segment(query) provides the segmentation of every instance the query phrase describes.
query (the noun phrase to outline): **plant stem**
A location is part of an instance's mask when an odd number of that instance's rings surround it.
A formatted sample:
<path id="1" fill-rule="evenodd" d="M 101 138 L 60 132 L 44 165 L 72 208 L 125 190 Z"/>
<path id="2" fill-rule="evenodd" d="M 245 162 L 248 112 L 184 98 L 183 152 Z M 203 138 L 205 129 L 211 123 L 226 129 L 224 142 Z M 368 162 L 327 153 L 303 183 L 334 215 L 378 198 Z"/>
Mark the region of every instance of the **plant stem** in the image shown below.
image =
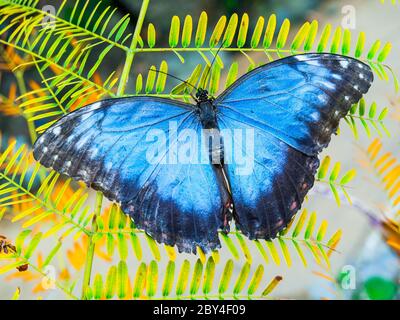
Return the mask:
<path id="1" fill-rule="evenodd" d="M 147 10 L 150 0 L 143 0 L 139 15 L 134 32 L 129 52 L 127 52 L 124 66 L 119 84 L 117 95 L 120 96 L 124 95 L 125 89 L 129 79 L 129 75 L 135 54 L 135 51 L 143 24 L 143 23 Z"/>
<path id="2" fill-rule="evenodd" d="M 87 289 L 90 285 L 90 282 L 93 262 L 95 249 L 95 242 L 93 238 L 96 233 L 98 228 L 97 225 L 97 217 L 100 216 L 101 212 L 103 196 L 102 192 L 97 192 L 96 197 L 95 211 L 92 222 L 92 228 L 91 233 L 89 236 L 89 240 L 86 258 L 84 274 L 82 289 L 82 299 L 86 299 L 86 293 Z"/>

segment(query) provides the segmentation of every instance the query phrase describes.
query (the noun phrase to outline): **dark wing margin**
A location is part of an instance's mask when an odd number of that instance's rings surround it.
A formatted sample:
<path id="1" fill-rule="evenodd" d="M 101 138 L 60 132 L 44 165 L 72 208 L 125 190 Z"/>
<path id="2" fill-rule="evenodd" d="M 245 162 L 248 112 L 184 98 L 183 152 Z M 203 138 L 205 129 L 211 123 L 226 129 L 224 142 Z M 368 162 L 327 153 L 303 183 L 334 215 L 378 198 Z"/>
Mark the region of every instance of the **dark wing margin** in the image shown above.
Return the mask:
<path id="1" fill-rule="evenodd" d="M 137 226 L 158 241 L 172 246 L 176 245 L 179 251 L 196 252 L 198 246 L 206 252 L 220 247 L 218 230 L 222 225 L 221 214 L 222 203 L 211 164 L 196 165 L 172 163 L 166 162 L 170 145 L 179 145 L 178 139 L 184 129 L 198 129 L 200 125 L 193 113 L 192 105 L 175 102 L 171 100 L 148 97 L 133 97 L 101 101 L 82 108 L 63 117 L 40 136 L 34 146 L 34 158 L 43 165 L 73 178 L 84 182 L 91 187 L 102 192 L 109 200 L 118 202 L 125 213 L 130 215 Z M 148 150 L 154 147 L 155 139 L 148 139 L 151 132 L 166 133 L 165 150 L 161 148 L 159 160 L 153 162 L 148 159 Z M 177 131 L 176 136 L 169 136 L 172 123 Z"/>
<path id="2" fill-rule="evenodd" d="M 236 175 L 237 163 L 228 164 L 228 172 L 236 214 L 236 225 L 241 231 L 252 239 L 262 238 L 269 239 L 276 237 L 277 233 L 286 227 L 295 214 L 300 209 L 305 196 L 314 183 L 314 176 L 319 165 L 318 154 L 329 144 L 332 134 L 336 132 L 340 121 L 349 111 L 353 103 L 357 103 L 370 87 L 374 77 L 369 66 L 355 59 L 339 55 L 327 54 L 302 54 L 281 59 L 255 69 L 239 79 L 214 101 L 218 111 L 219 122 L 224 127 L 242 129 L 246 128 L 254 130 L 254 168 L 250 175 Z"/>

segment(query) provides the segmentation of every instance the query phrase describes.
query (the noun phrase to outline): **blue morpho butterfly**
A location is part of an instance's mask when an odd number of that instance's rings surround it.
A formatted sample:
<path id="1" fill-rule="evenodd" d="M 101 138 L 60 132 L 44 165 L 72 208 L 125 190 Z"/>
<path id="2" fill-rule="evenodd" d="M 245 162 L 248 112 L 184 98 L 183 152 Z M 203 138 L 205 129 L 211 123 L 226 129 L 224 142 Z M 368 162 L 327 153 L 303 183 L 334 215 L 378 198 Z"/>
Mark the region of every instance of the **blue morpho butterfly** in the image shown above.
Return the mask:
<path id="1" fill-rule="evenodd" d="M 195 252 L 197 245 L 206 252 L 220 247 L 218 230 L 228 231 L 230 221 L 234 219 L 237 228 L 250 239 L 271 239 L 286 227 L 301 206 L 305 196 L 314 183 L 314 176 L 319 165 L 318 153 L 327 146 L 340 121 L 369 88 L 374 77 L 369 66 L 352 58 L 330 54 L 303 54 L 287 57 L 259 67 L 241 77 L 216 99 L 211 99 L 206 90 L 198 89 L 195 105 L 149 96 L 140 96 L 99 101 L 64 116 L 43 134 L 34 145 L 34 157 L 45 166 L 84 182 L 95 190 L 100 190 L 108 199 L 120 203 L 122 210 L 134 220 L 135 224 L 159 242 L 177 246 L 179 251 Z M 224 163 L 224 139 L 221 135 L 219 148 L 206 148 L 209 155 L 205 163 L 170 163 L 164 160 L 169 150 L 183 143 L 180 134 L 188 128 L 202 136 L 203 129 L 211 129 L 214 133 L 229 129 L 253 131 L 253 149 L 248 158 L 253 161 L 250 173 L 237 175 L 238 163 Z M 147 155 L 155 140 L 149 139 L 148 132 L 169 132 L 172 120 L 176 125 L 174 135 L 168 135 L 165 142 L 166 147 L 158 161 L 148 161 Z M 221 159 L 220 163 L 213 163 L 215 156 Z M 243 140 L 233 138 L 233 145 Z"/>

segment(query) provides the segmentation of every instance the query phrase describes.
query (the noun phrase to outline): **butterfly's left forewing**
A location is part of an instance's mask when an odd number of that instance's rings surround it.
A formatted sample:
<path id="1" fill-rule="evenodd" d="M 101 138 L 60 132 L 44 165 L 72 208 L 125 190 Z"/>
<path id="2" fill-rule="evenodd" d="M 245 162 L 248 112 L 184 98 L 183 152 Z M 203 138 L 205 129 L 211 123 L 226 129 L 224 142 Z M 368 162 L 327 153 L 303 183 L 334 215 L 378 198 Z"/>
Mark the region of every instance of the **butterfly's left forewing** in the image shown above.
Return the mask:
<path id="1" fill-rule="evenodd" d="M 200 123 L 193 113 L 192 106 L 170 100 L 147 97 L 136 97 L 101 101 L 78 110 L 64 117 L 46 131 L 34 145 L 34 157 L 43 164 L 101 191 L 108 199 L 119 202 L 124 212 L 132 217 L 137 227 L 143 229 L 158 241 L 172 246 L 176 244 L 180 251 L 195 252 L 198 245 L 206 252 L 219 247 L 218 230 L 222 225 L 220 212 L 222 204 L 212 166 L 208 163 L 194 165 L 190 163 L 180 163 L 176 157 L 179 148 L 185 141 L 181 138 L 185 131 L 190 130 L 199 136 Z"/>
<path id="2" fill-rule="evenodd" d="M 253 148 L 246 147 L 251 141 L 235 140 L 232 147 L 245 154 L 240 158 L 245 158 L 252 170 L 244 174 L 237 170 L 239 166 L 234 159 L 227 166 L 238 226 L 249 238 L 272 238 L 289 223 L 291 219 L 300 208 L 305 195 L 314 183 L 314 176 L 319 164 L 317 155 L 329 142 L 332 134 L 336 132 L 340 119 L 346 115 L 352 104 L 358 102 L 363 94 L 367 92 L 373 79 L 371 69 L 366 65 L 354 59 L 338 55 L 324 54 L 304 54 L 279 60 L 256 69 L 241 78 L 216 99 L 215 104 L 218 109 L 218 121 L 222 129 L 227 128 L 231 130 L 254 130 Z"/>

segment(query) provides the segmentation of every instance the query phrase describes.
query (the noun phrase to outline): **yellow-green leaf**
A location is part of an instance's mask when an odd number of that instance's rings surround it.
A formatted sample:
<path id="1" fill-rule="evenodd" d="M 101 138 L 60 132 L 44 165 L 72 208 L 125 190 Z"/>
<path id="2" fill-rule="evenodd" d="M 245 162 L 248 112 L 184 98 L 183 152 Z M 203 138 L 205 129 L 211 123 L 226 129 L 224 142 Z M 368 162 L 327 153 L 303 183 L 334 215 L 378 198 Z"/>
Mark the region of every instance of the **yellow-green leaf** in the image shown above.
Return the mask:
<path id="1" fill-rule="evenodd" d="M 155 260 L 159 261 L 161 260 L 161 256 L 158 245 L 157 244 L 154 239 L 153 239 L 149 236 L 146 234 L 145 236 L 151 251 L 155 259 Z"/>
<path id="2" fill-rule="evenodd" d="M 344 185 L 348 183 L 352 180 L 353 180 L 356 175 L 356 173 L 357 173 L 355 169 L 352 169 L 350 170 L 341 178 L 340 183 L 342 185 Z"/>
<path id="3" fill-rule="evenodd" d="M 294 231 L 293 229 L 292 237 L 295 238 L 298 236 L 302 229 L 306 220 L 307 216 L 307 211 L 308 210 L 304 209 L 301 214 L 297 222 Z"/>
<path id="4" fill-rule="evenodd" d="M 151 23 L 149 23 L 147 33 L 147 37 L 148 45 L 151 49 L 152 48 L 155 46 L 156 40 L 156 31 L 154 25 Z"/>
<path id="5" fill-rule="evenodd" d="M 360 58 L 363 52 L 365 44 L 365 32 L 360 32 L 358 38 L 355 51 L 355 58 Z"/>
<path id="6" fill-rule="evenodd" d="M 313 20 L 311 23 L 309 31 L 305 41 L 304 47 L 304 51 L 306 51 L 306 52 L 311 50 L 314 44 L 315 39 L 318 31 L 318 22 L 317 20 Z"/>
<path id="7" fill-rule="evenodd" d="M 94 299 L 99 300 L 103 297 L 103 280 L 101 274 L 96 274 L 93 285 L 93 293 Z"/>
<path id="8" fill-rule="evenodd" d="M 233 62 L 229 69 L 226 81 L 225 88 L 227 88 L 236 81 L 238 73 L 238 62 Z"/>
<path id="9" fill-rule="evenodd" d="M 247 293 L 250 296 L 252 296 L 258 288 L 260 284 L 264 273 L 264 269 L 263 265 L 259 264 L 257 268 L 253 275 L 252 280 L 251 278 Z"/>
<path id="10" fill-rule="evenodd" d="M 200 16 L 197 28 L 195 39 L 195 44 L 197 48 L 201 47 L 203 45 L 205 38 L 207 30 L 207 25 L 208 17 L 206 12 L 204 11 L 203 10 Z"/>
<path id="11" fill-rule="evenodd" d="M 235 284 L 233 291 L 234 296 L 235 295 L 238 295 L 243 289 L 248 277 L 250 270 L 250 265 L 247 261 L 243 266 Z"/>
<path id="12" fill-rule="evenodd" d="M 238 36 L 237 40 L 237 44 L 238 48 L 242 48 L 245 45 L 247 37 L 249 22 L 249 17 L 247 13 L 244 13 L 241 19 L 241 21 Z"/>
<path id="13" fill-rule="evenodd" d="M 344 55 L 348 55 L 350 51 L 351 43 L 351 34 L 350 30 L 346 29 L 344 31 L 342 47 L 342 54 Z"/>
<path id="14" fill-rule="evenodd" d="M 289 32 L 290 28 L 290 23 L 289 19 L 285 19 L 281 27 L 277 37 L 276 47 L 279 49 L 283 49 L 285 46 Z"/>
<path id="15" fill-rule="evenodd" d="M 186 48 L 187 47 L 190 45 L 191 41 L 193 25 L 192 17 L 190 15 L 186 15 L 184 22 L 184 24 L 182 34 L 182 47 Z"/>
<path id="16" fill-rule="evenodd" d="M 224 31 L 227 19 L 225 15 L 224 15 L 222 16 L 221 16 L 216 25 L 210 38 L 209 44 L 211 48 L 214 48 L 219 41 Z"/>
<path id="17" fill-rule="evenodd" d="M 26 250 L 24 256 L 27 260 L 30 258 L 34 251 L 37 247 L 42 237 L 42 233 L 40 232 L 33 237 Z"/>
<path id="18" fill-rule="evenodd" d="M 175 262 L 170 260 L 168 263 L 165 274 L 165 276 L 162 289 L 162 294 L 164 297 L 169 296 L 170 293 L 173 285 L 174 283 L 175 263 Z"/>
<path id="19" fill-rule="evenodd" d="M 120 300 L 126 298 L 128 289 L 128 283 L 127 285 L 128 277 L 128 269 L 127 265 L 125 261 L 120 261 L 117 268 L 117 294 Z"/>
<path id="20" fill-rule="evenodd" d="M 380 40 L 376 40 L 370 49 L 368 53 L 367 58 L 368 60 L 372 60 L 373 59 L 380 48 L 381 44 L 381 42 Z"/>
<path id="21" fill-rule="evenodd" d="M 385 44 L 385 45 L 381 51 L 379 55 L 377 60 L 381 63 L 384 62 L 391 51 L 392 49 L 392 43 L 389 42 Z"/>
<path id="22" fill-rule="evenodd" d="M 143 79 L 142 74 L 139 73 L 136 79 L 136 94 L 140 94 L 143 88 Z"/>
<path id="23" fill-rule="evenodd" d="M 305 238 L 306 240 L 310 238 L 314 230 L 315 225 L 316 221 L 316 213 L 314 212 L 312 212 L 307 225 L 304 236 L 304 240 Z"/>
<path id="24" fill-rule="evenodd" d="M 145 90 L 146 94 L 147 94 L 151 93 L 154 87 L 156 76 L 156 70 L 155 66 L 152 65 L 149 70 L 147 78 Z"/>
<path id="25" fill-rule="evenodd" d="M 300 48 L 300 47 L 305 40 L 307 35 L 308 35 L 310 28 L 310 24 L 309 22 L 305 22 L 301 27 L 295 36 L 292 42 L 291 46 L 291 50 L 294 51 L 295 51 Z"/>
<path id="26" fill-rule="evenodd" d="M 187 286 L 189 277 L 190 265 L 189 261 L 186 259 L 185 259 L 182 264 L 178 279 L 177 285 L 176 288 L 176 294 L 178 297 L 182 295 L 185 291 Z"/>
<path id="27" fill-rule="evenodd" d="M 229 285 L 230 280 L 232 275 L 233 269 L 234 264 L 232 259 L 230 259 L 226 262 L 220 281 L 218 291 L 220 295 L 225 293 Z"/>
<path id="28" fill-rule="evenodd" d="M 203 288 L 203 292 L 206 296 L 211 291 L 214 277 L 215 273 L 215 263 L 213 258 L 211 257 L 209 257 L 207 262 L 206 265 L 204 276 Z"/>
<path id="29" fill-rule="evenodd" d="M 146 289 L 148 297 L 152 297 L 156 294 L 158 279 L 158 266 L 156 261 L 152 260 L 149 265 L 147 275 L 146 285 Z"/>
<path id="30" fill-rule="evenodd" d="M 336 179 L 337 179 L 340 172 L 341 167 L 341 163 L 340 162 L 336 162 L 332 170 L 330 175 L 329 180 L 332 182 L 336 181 Z"/>
<path id="31" fill-rule="evenodd" d="M 322 162 L 318 171 L 318 175 L 317 176 L 319 180 L 321 180 L 325 178 L 328 170 L 329 168 L 330 163 L 331 159 L 330 156 L 325 156 L 325 157 Z"/>
<path id="32" fill-rule="evenodd" d="M 111 266 L 107 274 L 106 282 L 105 287 L 105 295 L 106 299 L 111 299 L 114 295 L 116 290 L 117 278 L 117 267 L 115 266 Z"/>
<path id="33" fill-rule="evenodd" d="M 261 15 L 258 19 L 255 27 L 253 33 L 251 40 L 251 47 L 254 48 L 258 47 L 263 30 L 264 26 L 264 19 Z"/>
<path id="34" fill-rule="evenodd" d="M 263 46 L 266 50 L 267 49 L 271 46 L 274 36 L 277 22 L 276 16 L 275 14 L 271 14 L 268 20 L 263 42 Z"/>
<path id="35" fill-rule="evenodd" d="M 157 72 L 158 74 L 156 85 L 156 93 L 160 94 L 161 93 L 164 91 L 167 77 L 168 69 L 167 61 L 163 60 L 160 65 L 159 72 Z"/>
<path id="36" fill-rule="evenodd" d="M 138 268 L 136 273 L 134 282 L 133 291 L 133 298 L 139 298 L 142 294 L 144 287 L 146 276 L 147 271 L 147 267 L 145 263 L 142 262 Z"/>
<path id="37" fill-rule="evenodd" d="M 198 259 L 194 267 L 191 283 L 190 288 L 190 293 L 191 295 L 195 295 L 198 291 L 200 286 L 201 278 L 202 277 L 203 265 L 200 259 Z"/>
<path id="38" fill-rule="evenodd" d="M 179 17 L 175 15 L 172 19 L 171 24 L 169 36 L 169 45 L 171 48 L 175 48 L 177 45 L 179 41 L 180 27 L 180 21 Z"/>
<path id="39" fill-rule="evenodd" d="M 332 26 L 330 24 L 326 24 L 322 32 L 320 40 L 318 46 L 317 50 L 318 52 L 322 52 L 325 51 L 331 32 L 331 30 Z"/>
<path id="40" fill-rule="evenodd" d="M 337 27 L 335 30 L 335 31 L 332 42 L 330 52 L 333 53 L 337 53 L 340 47 L 341 40 L 342 36 L 342 29 L 341 27 Z"/>

